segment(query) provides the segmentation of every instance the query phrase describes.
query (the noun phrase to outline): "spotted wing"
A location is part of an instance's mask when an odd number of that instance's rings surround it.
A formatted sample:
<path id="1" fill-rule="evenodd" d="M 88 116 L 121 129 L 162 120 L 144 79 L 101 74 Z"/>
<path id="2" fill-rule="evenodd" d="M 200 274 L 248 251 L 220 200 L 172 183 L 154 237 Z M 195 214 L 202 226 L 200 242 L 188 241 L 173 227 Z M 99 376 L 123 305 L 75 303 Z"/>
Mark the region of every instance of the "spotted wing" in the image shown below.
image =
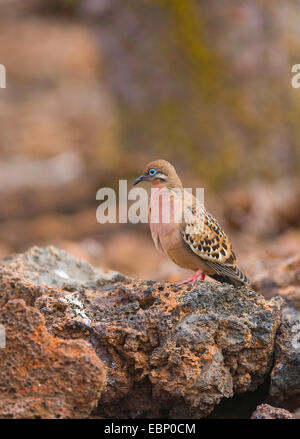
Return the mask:
<path id="1" fill-rule="evenodd" d="M 239 269 L 236 265 L 236 257 L 228 238 L 214 217 L 207 213 L 204 208 L 198 208 L 194 206 L 189 208 L 191 213 L 187 216 L 189 220 L 182 222 L 181 233 L 182 239 L 189 248 L 212 268 L 218 275 L 235 280 L 239 283 L 248 283 L 248 279 Z"/>

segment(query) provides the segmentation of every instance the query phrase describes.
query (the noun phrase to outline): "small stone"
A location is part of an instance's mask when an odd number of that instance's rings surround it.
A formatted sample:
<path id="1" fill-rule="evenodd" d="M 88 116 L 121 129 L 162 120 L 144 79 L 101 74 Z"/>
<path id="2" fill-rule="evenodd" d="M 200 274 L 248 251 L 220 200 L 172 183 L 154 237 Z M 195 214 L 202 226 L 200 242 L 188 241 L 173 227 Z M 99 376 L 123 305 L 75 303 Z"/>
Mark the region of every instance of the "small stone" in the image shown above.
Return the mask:
<path id="1" fill-rule="evenodd" d="M 294 415 L 288 411 L 284 409 L 280 408 L 276 408 L 271 406 L 267 404 L 260 404 L 253 413 L 251 417 L 251 419 L 294 419 Z"/>

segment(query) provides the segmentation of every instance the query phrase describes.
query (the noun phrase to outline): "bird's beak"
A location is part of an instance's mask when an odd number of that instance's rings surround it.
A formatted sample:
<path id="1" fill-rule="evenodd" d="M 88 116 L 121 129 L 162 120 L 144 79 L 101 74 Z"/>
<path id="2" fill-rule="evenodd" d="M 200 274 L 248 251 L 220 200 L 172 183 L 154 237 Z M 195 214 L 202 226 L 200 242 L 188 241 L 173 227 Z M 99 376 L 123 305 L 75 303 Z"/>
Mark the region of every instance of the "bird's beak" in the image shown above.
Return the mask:
<path id="1" fill-rule="evenodd" d="M 133 183 L 134 186 L 141 182 L 142 181 L 148 181 L 149 179 L 149 177 L 147 175 L 143 174 L 141 176 L 136 179 Z"/>

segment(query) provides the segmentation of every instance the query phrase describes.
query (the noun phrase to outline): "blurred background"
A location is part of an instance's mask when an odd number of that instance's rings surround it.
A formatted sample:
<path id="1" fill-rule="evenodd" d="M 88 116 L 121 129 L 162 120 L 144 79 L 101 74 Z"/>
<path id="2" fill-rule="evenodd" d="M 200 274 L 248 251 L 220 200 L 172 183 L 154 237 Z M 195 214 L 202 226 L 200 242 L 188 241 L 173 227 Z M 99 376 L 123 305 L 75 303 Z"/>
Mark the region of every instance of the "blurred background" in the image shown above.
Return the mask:
<path id="1" fill-rule="evenodd" d="M 0 257 L 27 249 L 31 245 L 53 244 L 106 269 L 114 269 L 133 277 L 176 280 L 187 275 L 154 250 L 147 225 L 98 224 L 96 220 L 96 191 L 105 185 L 118 189 L 118 180 L 127 178 L 130 182 L 139 175 L 147 162 L 163 157 L 174 164 L 186 187 L 205 187 L 205 206 L 217 217 L 231 238 L 241 266 L 251 278 L 270 264 L 294 255 L 300 247 L 300 147 L 300 89 L 291 88 L 291 66 L 300 62 L 300 2 L 296 0 L 281 1 L 187 0 L 0 0 L 0 63 L 7 67 L 7 88 L 0 91 Z"/>

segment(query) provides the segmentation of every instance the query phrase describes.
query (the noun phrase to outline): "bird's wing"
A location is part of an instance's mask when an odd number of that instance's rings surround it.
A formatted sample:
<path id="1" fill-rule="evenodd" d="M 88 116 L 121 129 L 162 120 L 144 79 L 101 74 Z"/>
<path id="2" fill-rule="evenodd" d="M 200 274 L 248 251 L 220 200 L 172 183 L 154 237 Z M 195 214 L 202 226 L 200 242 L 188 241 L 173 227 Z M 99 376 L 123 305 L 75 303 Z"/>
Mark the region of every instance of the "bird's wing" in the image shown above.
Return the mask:
<path id="1" fill-rule="evenodd" d="M 237 280 L 238 282 L 247 283 L 248 281 L 245 275 L 240 271 L 236 265 L 236 257 L 231 244 L 227 236 L 218 223 L 216 219 L 206 212 L 204 208 L 196 203 L 186 208 L 189 211 L 187 215 L 184 215 L 184 219 L 181 225 L 181 235 L 184 242 L 191 250 L 203 260 L 218 274 L 222 276 Z"/>

